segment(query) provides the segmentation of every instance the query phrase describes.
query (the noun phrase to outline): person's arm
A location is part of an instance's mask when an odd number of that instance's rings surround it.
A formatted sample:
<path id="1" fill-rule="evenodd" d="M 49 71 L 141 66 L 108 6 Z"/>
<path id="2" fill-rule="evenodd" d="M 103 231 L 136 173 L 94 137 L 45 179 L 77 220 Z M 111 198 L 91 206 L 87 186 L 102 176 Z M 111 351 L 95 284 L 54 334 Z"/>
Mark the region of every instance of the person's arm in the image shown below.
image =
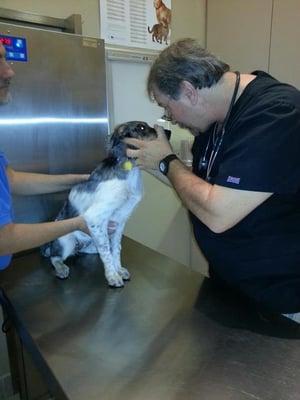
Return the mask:
<path id="1" fill-rule="evenodd" d="M 173 160 L 169 165 L 169 171 L 167 176 L 185 206 L 200 220 L 210 229 L 216 233 L 221 233 L 231 228 L 248 215 L 252 211 L 272 195 L 272 193 L 258 192 L 231 189 L 226 187 L 211 184 L 193 174 L 183 163 L 178 160 Z M 172 152 L 172 148 L 166 139 L 161 128 L 157 128 L 158 136 L 157 140 L 143 141 L 135 139 L 125 139 L 126 143 L 130 144 L 138 148 L 139 150 L 127 149 L 127 155 L 137 159 L 135 163 L 145 169 L 152 169 L 157 170 L 159 161 Z"/>
<path id="2" fill-rule="evenodd" d="M 78 230 L 88 233 L 88 229 L 82 216 L 78 216 L 70 219 L 58 221 L 32 224 L 18 224 L 10 223 L 0 228 L 0 255 L 9 254 L 37 247 L 42 245 L 68 233 Z"/>
<path id="3" fill-rule="evenodd" d="M 10 167 L 7 167 L 7 174 L 9 181 L 12 193 L 19 195 L 30 195 L 51 193 L 63 191 L 69 189 L 74 185 L 81 182 L 86 181 L 90 175 L 80 174 L 49 175 L 47 174 L 32 173 L 16 171 Z"/>
<path id="4" fill-rule="evenodd" d="M 258 192 L 233 189 L 217 185 L 213 185 L 196 176 L 179 161 L 175 160 L 170 165 L 168 176 L 169 179 L 185 206 L 210 229 L 216 233 L 221 233 L 231 228 L 243 219 L 252 211 L 270 197 L 273 193 Z"/>

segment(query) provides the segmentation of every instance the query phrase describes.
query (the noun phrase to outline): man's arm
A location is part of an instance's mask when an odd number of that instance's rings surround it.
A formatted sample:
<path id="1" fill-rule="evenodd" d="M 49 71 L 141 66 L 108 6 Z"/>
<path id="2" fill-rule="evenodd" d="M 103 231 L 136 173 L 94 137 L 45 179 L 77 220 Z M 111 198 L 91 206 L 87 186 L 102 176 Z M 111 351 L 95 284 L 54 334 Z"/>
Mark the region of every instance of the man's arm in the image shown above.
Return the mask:
<path id="1" fill-rule="evenodd" d="M 233 189 L 217 185 L 213 185 L 203 180 L 195 175 L 183 165 L 180 161 L 175 160 L 170 163 L 168 178 L 184 204 L 188 209 L 210 229 L 216 233 L 221 233 L 231 228 L 243 219 L 257 207 L 270 197 L 272 193 L 250 191 Z"/>
<path id="2" fill-rule="evenodd" d="M 7 167 L 7 174 L 9 181 L 12 193 L 20 195 L 30 195 L 51 193 L 63 191 L 69 189 L 77 183 L 86 181 L 90 175 L 78 174 L 53 175 L 34 173 L 22 172 L 16 171 L 10 167 Z"/>
<path id="3" fill-rule="evenodd" d="M 66 220 L 33 224 L 17 224 L 11 223 L 0 228 L 0 255 L 9 254 L 37 247 L 43 244 L 51 241 L 59 237 L 79 229 L 80 230 L 88 234 L 88 230 L 83 217 L 79 216 Z"/>
<path id="4" fill-rule="evenodd" d="M 231 228 L 248 215 L 252 211 L 271 196 L 273 193 L 258 192 L 238 190 L 211 184 L 193 174 L 183 163 L 178 160 L 173 160 L 169 166 L 168 178 L 184 205 L 200 220 L 210 229 L 216 233 L 221 233 Z M 136 164 L 145 169 L 152 169 L 157 170 L 159 161 L 167 155 L 173 152 L 161 129 L 157 128 L 158 138 L 150 141 L 143 141 L 135 139 L 125 139 L 126 143 L 130 144 L 138 148 L 139 150 L 127 149 L 127 156 L 137 158 Z"/>

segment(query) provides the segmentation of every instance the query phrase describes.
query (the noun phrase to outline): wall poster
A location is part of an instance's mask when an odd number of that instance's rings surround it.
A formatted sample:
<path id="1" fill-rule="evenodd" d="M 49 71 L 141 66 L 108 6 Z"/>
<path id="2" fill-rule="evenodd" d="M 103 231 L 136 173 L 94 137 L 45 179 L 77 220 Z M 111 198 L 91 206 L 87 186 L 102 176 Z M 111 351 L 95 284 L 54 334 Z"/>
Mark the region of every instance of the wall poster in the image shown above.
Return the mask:
<path id="1" fill-rule="evenodd" d="M 170 44 L 171 26 L 171 0 L 100 0 L 101 37 L 107 43 L 124 46 L 135 47 L 158 50 L 162 49 Z"/>

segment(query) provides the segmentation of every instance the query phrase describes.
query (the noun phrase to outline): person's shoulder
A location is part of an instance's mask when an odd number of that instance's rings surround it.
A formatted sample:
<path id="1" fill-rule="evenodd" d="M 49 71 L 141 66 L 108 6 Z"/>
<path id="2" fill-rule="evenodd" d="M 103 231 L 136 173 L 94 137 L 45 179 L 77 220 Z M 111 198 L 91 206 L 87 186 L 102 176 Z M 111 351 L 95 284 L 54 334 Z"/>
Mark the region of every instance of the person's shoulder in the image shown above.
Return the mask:
<path id="1" fill-rule="evenodd" d="M 295 87 L 289 83 L 280 81 L 271 75 L 263 71 L 256 70 L 251 73 L 257 77 L 251 82 L 253 90 L 256 90 L 261 96 L 256 100 L 260 100 L 264 101 L 269 99 L 280 102 L 289 103 L 295 106 L 300 108 L 300 91 Z M 249 85 L 251 90 L 251 83 L 250 85 Z"/>
<path id="2" fill-rule="evenodd" d="M 250 74 L 256 76 L 246 87 L 239 99 L 239 111 L 248 114 L 256 113 L 260 114 L 272 110 L 272 112 L 280 114 L 292 111 L 300 115 L 300 91 L 290 84 L 281 82 L 264 71 L 254 71 Z"/>
<path id="3" fill-rule="evenodd" d="M 8 161 L 5 155 L 1 150 L 0 152 L 0 164 L 5 166 L 5 168 L 8 164 Z"/>

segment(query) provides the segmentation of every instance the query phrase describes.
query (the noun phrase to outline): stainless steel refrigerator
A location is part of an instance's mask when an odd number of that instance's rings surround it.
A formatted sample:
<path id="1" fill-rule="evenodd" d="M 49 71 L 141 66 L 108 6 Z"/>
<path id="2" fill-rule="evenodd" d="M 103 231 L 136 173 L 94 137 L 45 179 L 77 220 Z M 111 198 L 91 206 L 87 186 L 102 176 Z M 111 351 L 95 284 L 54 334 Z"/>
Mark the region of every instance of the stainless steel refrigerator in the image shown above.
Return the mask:
<path id="1" fill-rule="evenodd" d="M 4 152 L 13 168 L 18 170 L 56 174 L 61 173 L 86 173 L 92 170 L 105 155 L 106 141 L 108 130 L 105 66 L 105 53 L 103 40 L 76 35 L 11 25 L 0 22 L 0 39 L 6 47 L 7 58 L 16 73 L 11 85 L 12 101 L 7 105 L 0 107 L 0 150 Z M 34 222 L 52 219 L 56 214 L 63 203 L 66 193 L 59 194 L 14 198 L 15 221 Z"/>

